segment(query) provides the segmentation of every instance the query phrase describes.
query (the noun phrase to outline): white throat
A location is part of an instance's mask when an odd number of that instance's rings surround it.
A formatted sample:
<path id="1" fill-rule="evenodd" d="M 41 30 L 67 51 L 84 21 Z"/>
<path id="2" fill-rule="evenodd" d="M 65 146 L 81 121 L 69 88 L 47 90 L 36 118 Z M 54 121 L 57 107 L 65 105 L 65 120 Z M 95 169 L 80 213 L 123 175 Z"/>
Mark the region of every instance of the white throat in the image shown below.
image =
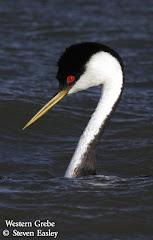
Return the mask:
<path id="1" fill-rule="evenodd" d="M 103 128 L 106 121 L 113 110 L 115 104 L 118 100 L 121 94 L 123 85 L 123 73 L 120 65 L 117 59 L 110 54 L 106 52 L 99 52 L 92 56 L 90 60 L 86 65 L 86 70 L 84 74 L 80 78 L 70 91 L 69 94 L 92 87 L 92 86 L 103 85 L 103 90 L 99 102 L 95 111 L 92 116 L 79 141 L 76 149 L 69 165 L 65 174 L 65 177 L 76 177 L 76 171 L 82 163 L 82 162 L 90 144 L 94 139 L 102 128 Z"/>

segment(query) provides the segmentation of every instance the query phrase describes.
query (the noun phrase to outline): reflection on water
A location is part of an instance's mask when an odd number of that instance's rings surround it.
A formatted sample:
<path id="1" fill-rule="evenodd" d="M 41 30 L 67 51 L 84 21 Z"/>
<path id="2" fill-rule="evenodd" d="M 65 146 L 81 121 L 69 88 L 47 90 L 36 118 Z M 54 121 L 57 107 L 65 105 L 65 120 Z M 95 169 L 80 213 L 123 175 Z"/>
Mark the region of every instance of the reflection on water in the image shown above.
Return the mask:
<path id="1" fill-rule="evenodd" d="M 2 230 L 6 228 L 4 220 L 13 218 L 17 221 L 30 221 L 38 219 L 49 219 L 55 221 L 59 234 L 58 239 L 74 240 L 85 239 L 151 239 L 153 234 L 152 225 L 153 220 L 152 205 L 152 192 L 153 188 L 152 171 L 152 97 L 153 93 L 152 82 L 152 12 L 153 8 L 152 1 L 143 2 L 137 0 L 133 2 L 125 1 L 102 1 L 96 2 L 91 0 L 81 1 L 30 1 L 6 1 L 0 2 L 0 72 L 1 76 L 0 91 L 1 98 L 0 107 L 0 159 L 1 163 L 0 174 L 1 178 L 0 203 L 1 226 Z M 125 88 L 119 105 L 110 123 L 106 129 L 99 147 L 98 175 L 75 179 L 67 179 L 63 178 L 66 169 L 72 156 L 80 136 L 96 106 L 100 95 L 101 88 L 94 88 L 67 97 L 26 131 L 21 130 L 27 121 L 50 99 L 58 86 L 56 79 L 57 68 L 56 63 L 63 50 L 71 44 L 84 41 L 94 41 L 101 42 L 115 49 L 122 56 L 125 67 Z"/>

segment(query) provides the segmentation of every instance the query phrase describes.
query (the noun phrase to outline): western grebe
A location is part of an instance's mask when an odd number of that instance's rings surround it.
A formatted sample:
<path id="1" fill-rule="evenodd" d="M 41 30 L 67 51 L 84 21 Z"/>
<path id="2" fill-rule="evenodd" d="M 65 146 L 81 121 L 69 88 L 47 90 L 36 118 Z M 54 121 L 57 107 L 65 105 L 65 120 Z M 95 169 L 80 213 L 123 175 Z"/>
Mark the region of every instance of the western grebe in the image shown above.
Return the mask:
<path id="1" fill-rule="evenodd" d="M 82 43 L 75 44 L 66 49 L 58 61 L 58 67 L 57 78 L 59 82 L 59 86 L 58 91 L 50 101 L 27 123 L 23 129 L 24 129 L 30 125 L 43 115 L 66 95 L 87 89 L 94 86 L 103 85 L 102 93 L 98 104 L 82 135 L 81 136 L 76 149 L 64 176 L 70 178 L 96 174 L 97 151 L 97 147 L 99 143 L 102 132 L 112 113 L 115 109 L 120 99 L 121 94 L 123 90 L 124 79 L 123 64 L 120 56 L 115 51 L 108 47 L 99 43 L 89 42 Z"/>

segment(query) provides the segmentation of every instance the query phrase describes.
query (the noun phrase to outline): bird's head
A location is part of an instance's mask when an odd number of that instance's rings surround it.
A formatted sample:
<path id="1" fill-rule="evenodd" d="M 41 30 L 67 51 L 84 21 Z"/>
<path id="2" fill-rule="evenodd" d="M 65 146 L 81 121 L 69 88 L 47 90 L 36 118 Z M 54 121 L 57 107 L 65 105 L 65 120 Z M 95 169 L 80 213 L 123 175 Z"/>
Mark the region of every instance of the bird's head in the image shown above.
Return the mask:
<path id="1" fill-rule="evenodd" d="M 109 78 L 117 73 L 117 69 L 121 70 L 123 67 L 122 61 L 119 55 L 115 51 L 108 47 L 104 45 L 98 43 L 88 42 L 83 43 L 75 44 L 66 49 L 59 59 L 58 64 L 57 80 L 59 81 L 59 85 L 57 93 L 54 96 L 25 126 L 24 129 L 30 125 L 43 115 L 52 107 L 64 97 L 68 94 L 70 94 L 87 89 L 87 88 L 103 84 Z"/>

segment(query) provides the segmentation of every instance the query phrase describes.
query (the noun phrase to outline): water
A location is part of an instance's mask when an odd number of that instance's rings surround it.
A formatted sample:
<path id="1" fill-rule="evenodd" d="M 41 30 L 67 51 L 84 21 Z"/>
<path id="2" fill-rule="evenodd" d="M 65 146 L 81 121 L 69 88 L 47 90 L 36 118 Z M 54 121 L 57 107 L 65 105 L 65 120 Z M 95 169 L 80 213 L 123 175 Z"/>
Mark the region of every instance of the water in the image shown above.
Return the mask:
<path id="1" fill-rule="evenodd" d="M 136 239 L 153 239 L 153 157 L 152 137 L 153 123 L 153 116 L 152 107 L 153 103 L 152 62 L 153 58 L 152 49 L 152 20 L 153 8 L 152 1 L 118 1 L 95 1 L 89 0 L 81 1 L 33 1 L 10 1 L 0 1 L 0 93 L 1 97 L 0 108 L 1 115 L 0 120 L 0 159 L 1 163 L 0 174 L 1 178 L 0 201 L 1 239 L 8 239 L 2 236 L 2 232 L 5 228 L 10 231 L 9 239 L 25 239 L 24 237 L 12 237 L 13 229 L 36 232 L 36 227 L 29 228 L 6 228 L 5 220 L 24 221 L 31 221 L 34 226 L 34 221 L 38 219 L 42 221 L 50 220 L 57 224 L 54 228 L 42 228 L 46 230 L 59 231 L 57 239 L 67 240 Z M 51 98 L 57 87 L 56 75 L 57 69 L 56 63 L 60 55 L 66 47 L 74 43 L 84 41 L 92 41 L 101 42 L 115 49 L 122 56 L 125 67 L 125 87 L 121 101 L 102 138 L 99 150 L 98 175 L 75 179 L 65 179 L 63 176 L 74 151 L 78 140 L 91 115 L 95 108 L 100 94 L 100 88 L 94 88 L 68 97 L 63 100 L 42 118 L 26 130 L 21 130 L 30 118 Z M 48 239 L 53 237 L 35 237 L 26 239 Z"/>

